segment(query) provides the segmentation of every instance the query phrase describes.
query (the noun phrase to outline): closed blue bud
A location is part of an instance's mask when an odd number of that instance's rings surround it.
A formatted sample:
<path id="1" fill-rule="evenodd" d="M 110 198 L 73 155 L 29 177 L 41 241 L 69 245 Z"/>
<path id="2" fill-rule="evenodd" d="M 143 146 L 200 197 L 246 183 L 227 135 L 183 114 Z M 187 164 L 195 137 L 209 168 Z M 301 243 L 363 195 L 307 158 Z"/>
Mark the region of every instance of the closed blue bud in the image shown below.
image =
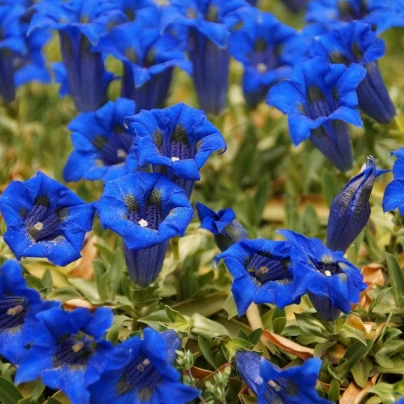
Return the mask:
<path id="1" fill-rule="evenodd" d="M 303 278 L 298 285 L 298 289 L 297 293 L 301 295 L 308 292 L 310 299 L 318 314 L 323 320 L 330 321 L 336 320 L 339 316 L 341 312 L 347 313 L 351 313 L 351 303 L 358 303 L 360 296 L 360 292 L 368 287 L 363 281 L 363 277 L 360 271 L 354 265 L 344 258 L 342 251 L 333 251 L 323 245 L 319 239 L 311 238 L 307 238 L 297 233 L 287 230 L 280 230 L 279 233 L 283 235 L 303 260 L 300 264 L 300 269 Z"/>
<path id="2" fill-rule="evenodd" d="M 215 241 L 220 250 L 223 251 L 239 241 L 246 239 L 248 235 L 245 229 L 236 218 L 235 212 L 231 209 L 226 209 L 218 211 L 217 213 L 201 203 L 197 202 L 196 205 L 199 219 L 201 222 L 201 227 L 211 232 L 215 237 Z"/>
<path id="3" fill-rule="evenodd" d="M 400 0 L 369 0 L 365 1 L 361 0 L 311 0 L 308 6 L 306 20 L 310 22 L 318 22 L 330 28 L 341 25 L 343 22 L 360 21 L 375 27 L 376 33 L 379 34 L 393 27 L 400 27 L 404 26 L 404 3 Z"/>
<path id="4" fill-rule="evenodd" d="M 26 181 L 12 181 L 5 190 L 0 199 L 0 208 L 8 229 L 4 235 L 4 240 L 18 259 L 25 257 L 35 257 L 46 258 L 56 265 L 64 266 L 80 258 L 80 253 L 86 232 L 91 231 L 94 214 L 94 207 L 92 203 L 87 204 L 78 197 L 68 188 L 38 171 L 34 177 Z"/>
<path id="5" fill-rule="evenodd" d="M 222 259 L 233 277 L 232 290 L 239 316 L 244 314 L 252 302 L 259 304 L 269 303 L 281 308 L 291 304 L 298 303 L 305 291 L 301 292 L 300 286 L 302 275 L 300 267 L 299 254 L 287 242 L 257 239 L 253 240 L 242 240 L 214 258 L 215 265 Z"/>
<path id="6" fill-rule="evenodd" d="M 16 88 L 26 83 L 33 81 L 37 81 L 45 83 L 50 80 L 50 75 L 45 65 L 45 61 L 42 54 L 42 50 L 49 37 L 43 30 L 39 30 L 33 35 L 27 38 L 27 31 L 29 22 L 31 18 L 31 14 L 27 9 L 24 3 L 13 2 L 8 5 L 0 5 L 0 96 L 7 103 L 14 101 L 16 93 Z"/>
<path id="7" fill-rule="evenodd" d="M 322 363 L 319 358 L 313 358 L 306 360 L 301 366 L 291 366 L 284 370 L 273 364 L 270 361 L 251 351 L 237 351 L 235 360 L 237 369 L 241 376 L 249 387 L 257 397 L 259 404 L 272 404 L 277 403 L 298 404 L 302 403 L 325 404 L 332 404 L 329 400 L 324 399 L 319 396 L 315 388 L 321 367 Z"/>
<path id="8" fill-rule="evenodd" d="M 136 172 L 106 183 L 102 198 L 95 205 L 103 228 L 108 228 L 120 235 L 123 239 L 124 245 L 124 253 L 129 274 L 136 284 L 142 287 L 146 287 L 152 283 L 160 273 L 168 247 L 169 239 L 178 235 L 183 236 L 188 225 L 193 217 L 193 210 L 183 190 L 161 175 L 157 174 Z"/>
<path id="9" fill-rule="evenodd" d="M 115 27 L 110 34 L 101 39 L 94 50 L 112 55 L 123 62 L 123 70 L 121 92 L 122 97 L 135 100 L 138 110 L 163 107 L 165 103 L 171 82 L 174 67 L 177 66 L 189 73 L 192 71 L 192 65 L 185 57 L 185 41 L 182 36 L 174 33 L 162 33 L 160 23 L 162 12 L 161 8 L 150 7 L 140 10 L 135 21 Z"/>
<path id="10" fill-rule="evenodd" d="M 167 28 L 176 25 L 182 25 L 188 27 L 188 54 L 193 66 L 193 80 L 200 106 L 205 112 L 217 115 L 221 113 L 226 106 L 227 90 L 228 90 L 230 55 L 228 44 L 230 31 L 252 11 L 252 7 L 244 0 L 170 0 L 171 7 L 169 7 L 165 16 L 163 26 Z"/>
<path id="11" fill-rule="evenodd" d="M 295 66 L 291 78 L 275 85 L 270 90 L 267 101 L 269 105 L 274 106 L 284 113 L 288 115 L 289 129 L 293 143 L 297 145 L 309 138 L 318 149 L 341 171 L 346 171 L 352 168 L 352 151 L 348 123 L 358 126 L 363 126 L 359 111 L 355 108 L 358 104 L 356 89 L 366 74 L 366 70 L 360 66 L 352 63 L 348 68 L 340 64 L 328 64 L 323 58 L 317 57 Z"/>
<path id="12" fill-rule="evenodd" d="M 382 204 L 384 212 L 392 211 L 398 208 L 398 210 L 401 216 L 404 216 L 404 148 L 402 148 L 390 153 L 398 159 L 394 162 L 393 169 L 394 180 L 387 185 L 383 198 L 383 202 Z"/>
<path id="13" fill-rule="evenodd" d="M 384 172 L 376 169 L 376 164 L 374 158 L 370 157 L 366 165 L 359 174 L 351 179 L 333 201 L 330 210 L 328 221 L 326 246 L 332 250 L 339 250 L 345 252 L 367 224 L 371 213 L 371 209 L 369 200 L 376 177 Z"/>
<path id="14" fill-rule="evenodd" d="M 353 22 L 349 24 L 333 30 L 328 34 L 316 37 L 313 44 L 312 52 L 312 56 L 321 56 L 326 58 L 333 63 L 342 63 L 348 66 L 354 63 L 361 65 L 366 69 L 366 76 L 357 89 L 359 106 L 363 112 L 379 122 L 385 123 L 389 123 L 396 113 L 395 108 L 391 100 L 386 87 L 381 76 L 377 60 L 384 56 L 385 52 L 385 45 L 384 40 L 378 38 L 369 25 L 358 22 Z"/>
<path id="15" fill-rule="evenodd" d="M 199 391 L 180 382 L 180 375 L 173 365 L 176 355 L 176 350 L 180 349 L 181 341 L 177 334 L 171 330 L 159 333 L 150 328 L 145 328 L 143 340 L 136 336 L 124 341 L 120 346 L 126 353 L 126 357 L 123 361 L 114 363 L 112 368 L 103 374 L 98 382 L 91 385 L 89 389 L 90 395 L 90 404 L 102 404 L 106 403 L 121 404 L 136 403 L 149 404 L 174 402 L 180 404 L 187 404 L 200 395 Z"/>
<path id="16" fill-rule="evenodd" d="M 224 138 L 218 130 L 207 118 L 204 112 L 181 103 L 168 108 L 160 110 L 142 111 L 138 114 L 126 120 L 136 135 L 135 150 L 140 167 L 151 165 L 154 172 L 160 173 L 185 190 L 187 197 L 191 196 L 195 181 L 200 179 L 199 170 L 206 162 L 212 153 L 216 151 L 225 151 L 226 145 Z"/>
<path id="17" fill-rule="evenodd" d="M 98 308 L 93 314 L 87 309 L 80 308 L 69 312 L 57 308 L 53 308 L 36 314 L 39 323 L 28 353 L 18 367 L 15 379 L 16 384 L 36 381 L 39 377 L 43 384 L 51 389 L 62 390 L 68 397 L 73 404 L 87 404 L 89 400 L 88 386 L 98 381 L 102 373 L 112 368 L 117 363 L 122 363 L 128 354 L 102 338 L 106 331 L 112 326 L 113 314 L 109 308 Z"/>
<path id="18" fill-rule="evenodd" d="M 63 174 L 65 181 L 78 181 L 82 178 L 89 180 L 100 180 L 107 181 L 134 172 L 137 168 L 137 161 L 133 147 L 134 137 L 124 125 L 125 117 L 135 114 L 135 101 L 119 98 L 114 102 L 110 101 L 97 111 L 81 113 L 69 123 L 68 128 L 73 132 L 71 136 L 74 148 L 65 166 Z"/>
<path id="19" fill-rule="evenodd" d="M 27 348 L 32 342 L 38 323 L 36 316 L 39 312 L 60 305 L 56 302 L 43 302 L 39 293 L 35 290 L 27 287 L 27 284 L 22 275 L 22 267 L 14 260 L 7 260 L 0 268 L 0 354 L 15 365 L 19 364 L 27 352 Z"/>
<path id="20" fill-rule="evenodd" d="M 248 14 L 248 18 L 245 19 L 243 29 L 233 31 L 230 38 L 230 50 L 233 56 L 244 65 L 243 86 L 244 96 L 248 105 L 254 109 L 259 103 L 265 99 L 270 87 L 277 82 L 289 77 L 292 71 L 291 65 L 295 62 L 289 58 L 289 53 L 284 51 L 285 42 L 296 34 L 295 30 L 280 22 L 270 13 L 263 13 L 256 11 Z"/>
<path id="21" fill-rule="evenodd" d="M 30 35 L 36 28 L 48 28 L 58 31 L 64 69 L 57 65 L 56 69 L 57 77 L 62 84 L 61 96 L 67 92 L 71 95 L 78 111 L 82 112 L 96 110 L 102 106 L 105 101 L 107 87 L 113 76 L 105 71 L 102 53 L 93 52 L 92 47 L 98 42 L 99 38 L 107 33 L 108 25 L 116 21 L 124 21 L 124 17 L 120 11 L 115 9 L 115 5 L 111 2 L 104 2 L 98 3 L 91 0 L 56 0 L 54 1 L 42 1 L 35 5 L 36 12 L 32 19 L 29 30 Z"/>

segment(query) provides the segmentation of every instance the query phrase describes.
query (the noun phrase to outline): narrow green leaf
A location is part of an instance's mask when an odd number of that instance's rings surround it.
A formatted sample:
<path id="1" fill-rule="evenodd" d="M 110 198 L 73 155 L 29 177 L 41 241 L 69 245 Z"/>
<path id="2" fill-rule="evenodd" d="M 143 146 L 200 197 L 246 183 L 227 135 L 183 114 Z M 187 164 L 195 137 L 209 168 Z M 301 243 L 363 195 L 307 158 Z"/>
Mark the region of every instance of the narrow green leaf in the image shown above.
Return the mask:
<path id="1" fill-rule="evenodd" d="M 339 375 L 343 376 L 347 374 L 360 360 L 366 356 L 372 347 L 374 342 L 373 340 L 366 340 L 367 345 L 365 345 L 361 342 L 358 341 L 353 343 L 347 350 L 345 354 L 343 359 L 343 363 L 336 368 L 336 371 Z"/>
<path id="2" fill-rule="evenodd" d="M 390 278 L 392 286 L 395 299 L 397 305 L 399 305 L 401 299 L 404 295 L 404 277 L 403 272 L 398 263 L 395 257 L 389 253 L 386 252 L 385 255 Z"/>
<path id="3" fill-rule="evenodd" d="M 16 387 L 9 381 L 6 379 L 2 377 L 0 377 L 0 402 L 3 404 L 17 404 L 19 400 L 23 399 L 23 397 Z"/>
<path id="4" fill-rule="evenodd" d="M 262 328 L 259 328 L 255 330 L 248 336 L 248 340 L 252 345 L 256 345 L 259 341 L 261 337 L 262 333 Z"/>
<path id="5" fill-rule="evenodd" d="M 330 384 L 330 388 L 328 393 L 328 397 L 332 402 L 336 402 L 339 400 L 340 394 L 340 385 L 338 381 L 339 380 L 333 379 Z"/>
<path id="6" fill-rule="evenodd" d="M 214 369 L 216 369 L 216 366 L 214 357 L 211 349 L 209 345 L 206 340 L 202 337 L 198 335 L 198 344 L 201 352 L 204 357 L 207 361 L 212 367 Z"/>
<path id="7" fill-rule="evenodd" d="M 372 360 L 367 357 L 365 358 L 364 358 L 355 365 L 351 370 L 353 376 L 355 381 L 360 387 L 364 388 L 366 385 L 368 381 L 370 372 L 373 368 L 373 364 Z"/>
<path id="8" fill-rule="evenodd" d="M 53 285 L 53 281 L 51 273 L 49 269 L 50 268 L 46 268 L 41 279 L 43 285 L 47 290 L 48 292 L 52 291 Z"/>

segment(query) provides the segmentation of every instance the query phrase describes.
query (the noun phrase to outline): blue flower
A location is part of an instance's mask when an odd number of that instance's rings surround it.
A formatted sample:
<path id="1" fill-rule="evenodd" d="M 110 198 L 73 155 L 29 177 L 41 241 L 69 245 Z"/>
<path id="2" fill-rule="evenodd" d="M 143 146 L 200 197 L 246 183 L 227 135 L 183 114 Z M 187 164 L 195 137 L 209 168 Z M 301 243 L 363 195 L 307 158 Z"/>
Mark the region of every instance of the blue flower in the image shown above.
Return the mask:
<path id="1" fill-rule="evenodd" d="M 135 114 L 135 103 L 130 100 L 118 98 L 115 103 L 110 101 L 97 111 L 93 112 L 86 112 L 79 115 L 69 124 L 68 128 L 73 132 L 71 136 L 74 149 L 67 162 L 64 171 L 64 180 L 69 181 L 77 181 L 83 178 L 90 180 L 97 180 L 101 179 L 105 181 L 117 178 L 135 171 L 137 167 L 137 160 L 133 149 L 134 137 L 124 125 L 125 117 Z"/>
<path id="2" fill-rule="evenodd" d="M 47 34 L 42 31 L 38 31 L 34 36 L 30 37 L 26 36 L 28 22 L 30 18 L 30 14 L 25 8 L 23 2 L 20 5 L 13 3 L 13 5 L 0 5 L 0 96 L 7 102 L 12 102 L 15 98 L 16 87 L 31 81 L 49 82 L 50 78 L 49 74 L 46 68 L 44 59 L 42 55 L 42 48 L 49 38 Z"/>
<path id="3" fill-rule="evenodd" d="M 371 209 L 369 199 L 376 177 L 385 173 L 385 171 L 376 169 L 376 164 L 373 157 L 369 157 L 366 165 L 359 174 L 349 180 L 342 190 L 333 201 L 330 210 L 328 221 L 326 246 L 332 250 L 340 250 L 345 252 L 367 224 L 371 213 Z"/>
<path id="4" fill-rule="evenodd" d="M 27 348 L 32 342 L 38 321 L 35 316 L 39 312 L 60 304 L 54 302 L 43 302 L 39 293 L 35 290 L 27 287 L 27 284 L 22 275 L 22 267 L 14 260 L 7 260 L 0 268 L 0 354 L 13 364 L 19 364 L 27 352 Z"/>
<path id="5" fill-rule="evenodd" d="M 190 73 L 192 68 L 191 63 L 185 59 L 184 47 L 179 38 L 170 33 L 162 34 L 160 25 L 161 13 L 161 8 L 147 8 L 142 11 L 134 22 L 115 27 L 110 34 L 103 38 L 94 49 L 112 55 L 123 62 L 123 73 L 121 91 L 121 96 L 135 100 L 139 110 L 156 108 L 164 105 L 171 82 L 174 67 L 177 66 Z"/>
<path id="6" fill-rule="evenodd" d="M 353 22 L 349 24 L 333 30 L 329 34 L 316 37 L 312 49 L 312 56 L 321 56 L 326 58 L 333 63 L 342 63 L 348 66 L 354 63 L 361 65 L 366 69 L 366 77 L 360 84 L 357 89 L 359 106 L 364 112 L 377 121 L 384 123 L 390 122 L 396 112 L 380 73 L 377 63 L 378 59 L 384 56 L 385 52 L 385 44 L 383 40 L 378 38 L 369 25 L 358 22 Z"/>
<path id="7" fill-rule="evenodd" d="M 98 42 L 99 38 L 107 33 L 108 26 L 117 21 L 125 21 L 126 17 L 120 11 L 116 9 L 114 3 L 89 0 L 55 0 L 53 1 L 42 1 L 35 5 L 36 13 L 33 17 L 30 26 L 29 33 L 38 28 L 48 28 L 58 31 L 63 62 L 66 70 L 68 86 L 64 85 L 64 91 L 68 88 L 77 108 L 81 112 L 96 110 L 105 102 L 106 85 L 112 76 L 105 72 L 102 54 L 92 51 L 92 46 Z"/>
<path id="8" fill-rule="evenodd" d="M 244 19 L 254 9 L 244 0 L 170 0 L 171 6 L 166 14 L 163 25 L 167 27 L 173 24 L 183 25 L 189 28 L 188 35 L 188 54 L 193 66 L 193 80 L 200 106 L 207 113 L 218 114 L 225 108 L 228 85 L 230 56 L 228 45 L 230 30 Z"/>
<path id="9" fill-rule="evenodd" d="M 334 65 L 326 63 L 322 58 L 317 57 L 295 66 L 294 70 L 290 79 L 277 84 L 271 88 L 267 101 L 269 105 L 274 106 L 284 113 L 288 115 L 289 129 L 293 143 L 297 145 L 309 138 L 320 151 L 342 171 L 349 170 L 352 166 L 352 154 L 348 123 L 358 126 L 362 126 L 359 110 L 355 108 L 358 103 L 356 89 L 366 74 L 366 70 L 361 66 L 353 64 L 348 67 L 338 64 Z"/>
<path id="10" fill-rule="evenodd" d="M 314 404 L 330 404 L 331 402 L 318 396 L 315 387 L 321 367 L 322 363 L 319 358 L 312 358 L 307 360 L 300 366 L 293 366 L 283 370 L 276 366 L 266 359 L 255 353 L 250 351 L 238 351 L 236 354 L 236 366 L 241 376 L 245 381 L 247 385 L 254 393 L 258 398 L 258 404 L 272 404 L 276 403 L 299 404 L 307 403 Z"/>
<path id="11" fill-rule="evenodd" d="M 292 69 L 291 65 L 294 63 L 282 49 L 286 41 L 296 34 L 295 30 L 280 22 L 270 13 L 262 13 L 257 11 L 256 13 L 250 13 L 250 18 L 246 20 L 242 29 L 236 30 L 232 33 L 230 43 L 230 50 L 233 57 L 234 57 L 244 65 L 243 85 L 244 94 L 246 101 L 249 106 L 254 108 L 259 103 L 264 100 L 270 87 L 277 82 L 290 76 Z"/>
<path id="12" fill-rule="evenodd" d="M 162 110 L 143 111 L 128 120 L 136 136 L 135 147 L 138 157 L 140 166 L 152 165 L 154 171 L 166 175 L 172 181 L 184 189 L 187 196 L 191 195 L 195 181 L 200 179 L 199 170 L 205 163 L 212 153 L 227 148 L 223 137 L 216 127 L 208 121 L 204 112 L 190 107 L 181 103 Z"/>
<path id="13" fill-rule="evenodd" d="M 257 7 L 258 4 L 258 0 L 247 0 L 248 3 L 255 7 Z"/>
<path id="14" fill-rule="evenodd" d="M 237 307 L 239 316 L 245 313 L 252 301 L 258 304 L 270 303 L 282 308 L 290 304 L 298 303 L 305 291 L 301 292 L 300 286 L 302 275 L 301 264 L 298 252 L 293 250 L 288 243 L 281 241 L 273 241 L 261 239 L 254 240 L 242 240 L 214 258 L 216 264 L 222 259 L 233 277 L 232 291 Z"/>
<path id="15" fill-rule="evenodd" d="M 297 286 L 297 294 L 301 295 L 307 292 L 313 305 L 316 309 L 320 317 L 327 321 L 333 321 L 340 315 L 340 311 L 347 313 L 351 312 L 351 307 L 350 303 L 358 303 L 360 292 L 368 286 L 362 281 L 363 277 L 359 270 L 351 263 L 345 259 L 341 251 L 333 251 L 324 246 L 320 240 L 313 238 L 307 238 L 301 235 L 288 230 L 279 231 L 296 250 L 300 256 L 306 257 L 299 270 L 304 278 Z"/>
<path id="16" fill-rule="evenodd" d="M 217 213 L 201 203 L 197 202 L 196 206 L 198 213 L 199 220 L 201 221 L 201 227 L 211 232 L 215 237 L 215 242 L 222 252 L 238 241 L 245 240 L 248 236 L 246 229 L 242 226 L 238 220 L 236 220 L 236 215 L 232 209 L 227 209 L 221 210 Z"/>
<path id="17" fill-rule="evenodd" d="M 151 0 L 113 0 L 117 3 L 117 7 L 127 16 L 128 21 L 134 21 L 137 17 L 139 12 L 141 12 L 145 9 L 150 7 L 155 8 L 156 7 L 155 3 Z"/>
<path id="18" fill-rule="evenodd" d="M 124 243 L 124 252 L 129 274 L 138 285 L 145 287 L 152 283 L 157 277 L 161 270 L 168 246 L 169 239 L 178 235 L 183 236 L 188 225 L 193 217 L 193 210 L 184 192 L 177 186 L 163 176 L 157 174 L 136 172 L 106 183 L 102 198 L 95 204 L 103 228 L 108 228 L 122 236 Z"/>
<path id="19" fill-rule="evenodd" d="M 395 210 L 397 207 L 400 215 L 404 216 L 404 148 L 401 148 L 391 153 L 398 159 L 394 162 L 393 169 L 394 180 L 387 185 L 383 198 L 383 202 L 382 204 L 384 212 Z"/>
<path id="20" fill-rule="evenodd" d="M 166 403 L 173 402 L 180 404 L 185 404 L 198 397 L 199 393 L 195 388 L 180 383 L 180 375 L 172 365 L 176 355 L 175 351 L 180 348 L 181 341 L 175 332 L 170 330 L 163 333 L 159 333 L 147 327 L 144 331 L 144 339 L 134 336 L 121 344 L 121 348 L 127 353 L 126 359 L 107 372 L 103 374 L 98 382 L 90 386 L 90 404 L 110 403 L 119 404 L 137 403 L 148 404 Z"/>
<path id="21" fill-rule="evenodd" d="M 319 22 L 331 28 L 344 22 L 348 22 L 358 20 L 376 27 L 376 33 L 379 34 L 390 28 L 404 26 L 404 6 L 401 0 L 369 0 L 365 2 L 362 0 L 312 0 L 308 6 L 306 20 L 310 22 Z"/>
<path id="22" fill-rule="evenodd" d="M 89 310 L 80 308 L 69 312 L 64 311 L 58 308 L 53 308 L 48 310 L 40 312 L 36 316 L 41 326 L 33 337 L 33 342 L 27 354 L 19 365 L 15 379 L 17 384 L 33 381 L 40 377 L 44 385 L 54 389 L 62 390 L 74 404 L 85 404 L 89 402 L 88 386 L 98 381 L 102 373 L 107 370 L 112 369 L 119 363 L 124 362 L 127 354 L 118 348 L 114 348 L 112 344 L 102 338 L 107 329 L 112 325 L 113 313 L 109 308 L 99 308 L 92 315 Z"/>
<path id="23" fill-rule="evenodd" d="M 46 258 L 56 265 L 64 266 L 79 258 L 84 238 L 86 232 L 91 230 L 94 213 L 93 204 L 86 204 L 68 188 L 38 171 L 34 177 L 24 182 L 12 181 L 5 190 L 0 199 L 1 212 L 7 225 L 7 230 L 4 236 L 4 240 L 19 260 L 23 257 L 39 257 Z"/>

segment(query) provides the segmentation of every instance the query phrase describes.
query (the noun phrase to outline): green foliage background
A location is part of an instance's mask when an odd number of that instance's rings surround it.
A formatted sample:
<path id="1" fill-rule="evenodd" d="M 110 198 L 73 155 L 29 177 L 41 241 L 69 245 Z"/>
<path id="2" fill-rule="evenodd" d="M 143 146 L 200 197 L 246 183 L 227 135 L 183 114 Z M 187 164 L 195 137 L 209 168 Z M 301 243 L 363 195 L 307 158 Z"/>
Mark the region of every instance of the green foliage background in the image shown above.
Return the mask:
<path id="1" fill-rule="evenodd" d="M 243 386 L 231 362 L 234 352 L 241 347 L 260 351 L 281 367 L 300 363 L 303 359 L 314 355 L 322 358 L 323 366 L 317 387 L 320 393 L 332 401 L 346 403 L 352 393 L 358 403 L 391 403 L 404 394 L 404 341 L 402 336 L 404 313 L 404 278 L 401 267 L 404 263 L 402 219 L 390 213 L 383 214 L 381 204 L 384 188 L 391 178 L 390 174 L 377 182 L 371 197 L 372 215 L 368 225 L 347 253 L 350 260 L 361 268 L 373 263 L 369 270 L 375 284 L 367 292 L 366 305 L 356 307 L 352 314 L 333 323 L 320 322 L 307 298 L 299 305 L 280 310 L 270 305 L 254 306 L 243 318 L 237 318 L 234 302 L 230 292 L 231 278 L 222 264 L 215 270 L 210 262 L 218 251 L 210 234 L 200 228 L 196 217 L 184 238 L 173 240 L 158 284 L 143 290 L 131 290 L 117 237 L 107 231 L 101 232 L 97 219 L 95 225 L 96 255 L 92 265 L 95 276 L 86 280 L 83 262 L 63 268 L 53 266 L 46 261 L 30 259 L 22 260 L 29 284 L 39 289 L 45 297 L 71 303 L 72 299 L 79 299 L 90 307 L 104 305 L 115 308 L 115 324 L 106 337 L 112 341 L 121 341 L 148 325 L 158 329 L 173 328 L 183 335 L 183 353 L 177 365 L 184 370 L 184 381 L 200 387 L 205 403 L 252 403 L 255 399 Z M 191 201 L 205 202 L 214 209 L 232 207 L 251 237 L 277 238 L 276 228 L 288 228 L 312 237 L 325 238 L 329 204 L 348 179 L 360 170 L 369 154 L 375 157 L 379 168 L 391 168 L 393 160 L 388 153 L 404 145 L 404 29 L 386 32 L 387 53 L 381 62 L 381 71 L 399 114 L 390 125 L 377 124 L 364 116 L 364 129 L 351 127 L 354 150 L 355 166 L 352 172 L 340 173 L 308 142 L 296 148 L 291 145 L 286 117 L 263 103 L 255 112 L 245 108 L 240 83 L 243 68 L 236 61 L 232 63 L 228 109 L 220 117 L 209 117 L 221 130 L 228 144 L 227 153 L 213 156 L 202 170 L 202 179 L 197 185 Z M 31 84 L 19 90 L 17 103 L 0 106 L 0 186 L 3 190 L 12 179 L 28 179 L 39 169 L 61 182 L 64 165 L 72 147 L 66 126 L 76 114 L 71 98 L 59 98 L 57 85 Z M 15 369 L 7 362 L 0 365 L 0 402 L 6 404 L 69 403 L 62 393 L 48 391 L 40 382 L 14 387 L 12 382 Z M 197 107 L 191 80 L 185 73 L 177 71 L 168 105 L 181 101 Z M 280 0 L 262 1 L 262 8 L 272 12 L 282 21 L 298 28 L 303 25 L 303 17 L 290 14 Z M 98 199 L 102 192 L 102 183 L 83 182 L 68 185 L 88 202 Z M 58 41 L 55 37 L 46 49 L 49 62 L 59 61 Z M 13 256 L 1 239 L 0 252 L 2 262 Z M 111 100 L 119 95 L 119 84 L 114 82 L 109 95 Z M 108 67 L 118 73 L 120 68 L 116 61 L 108 59 Z M 1 220 L 2 233 L 6 228 Z"/>

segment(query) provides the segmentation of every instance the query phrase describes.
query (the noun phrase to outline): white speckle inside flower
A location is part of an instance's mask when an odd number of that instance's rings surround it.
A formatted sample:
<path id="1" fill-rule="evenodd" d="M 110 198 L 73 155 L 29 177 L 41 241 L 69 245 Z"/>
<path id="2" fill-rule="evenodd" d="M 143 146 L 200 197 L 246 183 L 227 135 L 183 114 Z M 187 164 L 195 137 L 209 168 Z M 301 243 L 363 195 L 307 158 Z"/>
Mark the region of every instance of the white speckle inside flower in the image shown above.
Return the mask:
<path id="1" fill-rule="evenodd" d="M 181 159 L 177 157 L 171 157 L 171 160 L 174 162 L 178 161 Z"/>
<path id="2" fill-rule="evenodd" d="M 325 273 L 324 274 L 328 277 L 332 276 L 331 272 L 328 270 L 327 270 L 323 272 Z"/>
<path id="3" fill-rule="evenodd" d="M 265 73 L 267 70 L 267 66 L 263 63 L 259 63 L 256 67 L 259 72 L 261 73 Z"/>
<path id="4" fill-rule="evenodd" d="M 125 159 L 127 157 L 127 153 L 122 149 L 118 149 L 117 152 L 117 156 L 120 158 Z"/>
<path id="5" fill-rule="evenodd" d="M 22 305 L 19 305 L 8 309 L 7 312 L 8 315 L 14 316 L 19 314 L 23 312 L 24 308 Z"/>
<path id="6" fill-rule="evenodd" d="M 143 362 L 143 364 L 146 368 L 149 364 L 150 366 L 150 360 L 146 358 Z"/>
<path id="7" fill-rule="evenodd" d="M 138 224 L 142 227 L 146 227 L 148 226 L 148 222 L 144 219 L 142 219 L 138 221 Z"/>
<path id="8" fill-rule="evenodd" d="M 40 231 L 43 229 L 43 223 L 39 222 L 38 222 L 33 226 L 35 230 Z"/>
<path id="9" fill-rule="evenodd" d="M 280 386 L 276 384 L 273 380 L 269 380 L 268 383 L 268 385 L 274 389 L 274 390 L 279 392 L 281 390 Z"/>

